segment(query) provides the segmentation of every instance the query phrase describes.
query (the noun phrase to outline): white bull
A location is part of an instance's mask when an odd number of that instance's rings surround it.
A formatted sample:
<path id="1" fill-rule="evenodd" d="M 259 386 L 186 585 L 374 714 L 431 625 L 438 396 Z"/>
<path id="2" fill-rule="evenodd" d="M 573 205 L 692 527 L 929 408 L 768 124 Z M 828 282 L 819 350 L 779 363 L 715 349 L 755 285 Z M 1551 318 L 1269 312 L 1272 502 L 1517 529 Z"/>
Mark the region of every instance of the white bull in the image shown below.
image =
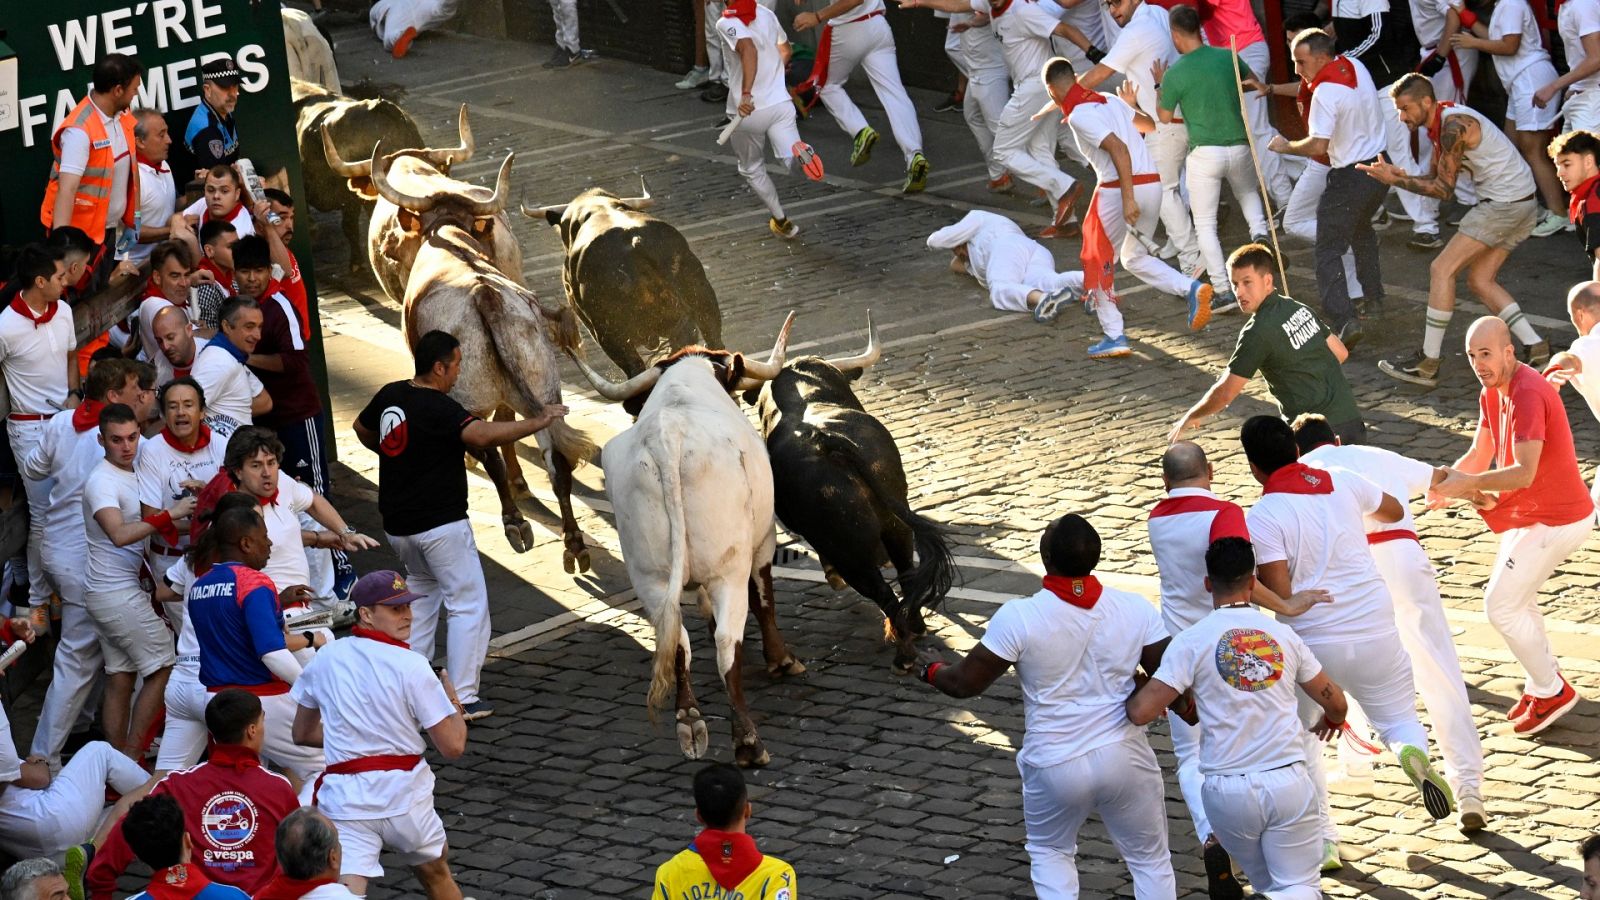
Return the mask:
<path id="1" fill-rule="evenodd" d="M 749 716 L 741 681 L 743 635 L 748 611 L 756 611 L 767 668 L 774 675 L 797 675 L 806 670 L 789 652 L 777 627 L 771 569 L 775 546 L 772 475 L 764 443 L 729 393 L 756 387 L 780 373 L 793 314 L 789 314 L 768 362 L 746 359 L 743 355 L 691 346 L 618 385 L 601 378 L 575 353 L 571 355 L 598 392 L 609 399 L 628 402 L 649 392 L 634 426 L 608 441 L 604 453 L 606 489 L 614 509 L 623 558 L 634 589 L 644 605 L 657 637 L 649 699 L 652 714 L 675 691 L 677 735 L 684 756 L 697 760 L 708 751 L 708 733 L 691 688 L 689 635 L 682 621 L 681 596 L 684 589 L 697 589 L 701 613 L 709 619 L 716 645 L 717 667 L 729 694 L 735 760 L 743 767 L 766 765 L 770 759 Z"/>

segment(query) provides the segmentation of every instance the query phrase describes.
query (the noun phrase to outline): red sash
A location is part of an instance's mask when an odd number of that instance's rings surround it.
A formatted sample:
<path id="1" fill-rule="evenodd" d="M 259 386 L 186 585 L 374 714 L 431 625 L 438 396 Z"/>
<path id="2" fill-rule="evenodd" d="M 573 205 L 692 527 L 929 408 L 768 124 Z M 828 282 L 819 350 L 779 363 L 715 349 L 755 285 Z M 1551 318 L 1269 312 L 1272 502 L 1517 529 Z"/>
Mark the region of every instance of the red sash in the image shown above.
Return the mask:
<path id="1" fill-rule="evenodd" d="M 806 106 L 807 112 L 815 105 L 820 97 L 820 91 L 827 83 L 831 51 L 833 24 L 824 26 L 820 36 L 812 70 L 808 78 L 795 88 L 796 93 L 804 94 L 808 91 L 815 91 Z M 840 24 L 849 24 L 884 15 L 884 11 L 880 9 Z"/>
<path id="2" fill-rule="evenodd" d="M 318 793 L 327 774 L 342 775 L 381 771 L 409 771 L 422 761 L 423 757 L 417 753 L 404 755 L 377 755 L 357 758 L 329 764 L 323 773 L 319 774 L 314 784 L 311 805 L 316 807 Z"/>
<path id="3" fill-rule="evenodd" d="M 1400 529 L 1369 533 L 1365 536 L 1369 546 L 1400 540 L 1410 540 L 1420 542 L 1417 534 L 1413 531 Z"/>
<path id="4" fill-rule="evenodd" d="M 1084 279 L 1084 290 L 1086 294 L 1093 294 L 1097 300 L 1117 301 L 1114 292 L 1114 266 L 1117 260 L 1116 249 L 1112 245 L 1099 213 L 1100 189 L 1120 189 L 1122 183 L 1118 180 L 1099 185 L 1091 200 L 1082 227 L 1080 258 Z M 1134 176 L 1132 180 L 1134 185 L 1157 183 L 1160 179 L 1157 173 L 1148 173 Z"/>

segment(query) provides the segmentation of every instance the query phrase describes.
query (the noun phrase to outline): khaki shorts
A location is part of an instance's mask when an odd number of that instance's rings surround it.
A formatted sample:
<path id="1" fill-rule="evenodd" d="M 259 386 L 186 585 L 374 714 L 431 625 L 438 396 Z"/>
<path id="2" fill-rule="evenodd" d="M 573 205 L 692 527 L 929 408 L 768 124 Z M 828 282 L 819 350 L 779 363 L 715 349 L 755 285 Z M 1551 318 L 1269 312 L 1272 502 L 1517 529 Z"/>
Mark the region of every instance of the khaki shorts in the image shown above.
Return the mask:
<path id="1" fill-rule="evenodd" d="M 104 592 L 90 591 L 85 592 L 85 606 L 93 622 L 104 657 L 104 669 L 109 674 L 134 672 L 145 678 L 174 664 L 176 658 L 172 633 L 152 607 L 149 595 L 136 588 L 132 590 Z"/>
<path id="2" fill-rule="evenodd" d="M 1460 223 L 1458 232 L 1492 248 L 1511 251 L 1529 237 L 1532 229 L 1539 219 L 1542 211 L 1537 198 L 1506 202 L 1502 201 L 1481 200 L 1464 215 Z"/>

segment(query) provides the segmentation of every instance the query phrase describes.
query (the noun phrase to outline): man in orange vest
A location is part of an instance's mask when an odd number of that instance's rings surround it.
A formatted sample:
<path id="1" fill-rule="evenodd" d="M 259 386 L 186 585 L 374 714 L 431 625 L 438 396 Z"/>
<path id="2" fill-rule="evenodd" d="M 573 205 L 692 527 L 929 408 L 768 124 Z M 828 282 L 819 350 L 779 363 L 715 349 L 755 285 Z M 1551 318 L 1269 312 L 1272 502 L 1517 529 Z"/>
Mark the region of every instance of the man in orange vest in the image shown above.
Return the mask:
<path id="1" fill-rule="evenodd" d="M 103 248 L 111 242 L 119 222 L 124 228 L 135 228 L 139 192 L 135 150 L 134 117 L 125 114 L 140 90 L 143 68 L 137 59 L 113 52 L 100 59 L 94 67 L 91 92 L 62 120 L 51 140 L 55 158 L 41 209 L 41 220 L 47 231 L 61 225 L 75 225 Z"/>

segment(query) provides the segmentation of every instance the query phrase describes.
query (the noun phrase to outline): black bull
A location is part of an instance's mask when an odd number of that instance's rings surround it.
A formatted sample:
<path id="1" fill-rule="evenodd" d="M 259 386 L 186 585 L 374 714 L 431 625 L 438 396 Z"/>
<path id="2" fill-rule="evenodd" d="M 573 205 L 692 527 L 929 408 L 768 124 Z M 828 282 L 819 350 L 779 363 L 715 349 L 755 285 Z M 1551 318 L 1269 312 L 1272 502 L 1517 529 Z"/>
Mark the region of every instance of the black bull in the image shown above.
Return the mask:
<path id="1" fill-rule="evenodd" d="M 759 392 L 759 407 L 774 479 L 775 513 L 786 529 L 804 538 L 816 552 L 831 583 L 838 589 L 840 581 L 876 603 L 884 613 L 895 646 L 894 668 L 905 672 L 915 661 L 914 637 L 926 631 L 921 610 L 935 608 L 953 584 L 956 569 L 941 527 L 911 510 L 907 500 L 907 483 L 898 449 L 886 426 L 865 411 L 848 383 L 863 370 L 856 367 L 849 375 L 817 356 L 793 361 Z M 895 565 L 900 591 L 898 595 L 881 571 L 885 561 Z"/>
<path id="2" fill-rule="evenodd" d="M 569 300 L 608 358 L 631 377 L 647 369 L 646 355 L 655 356 L 694 345 L 722 349 L 721 316 L 714 291 L 702 265 L 681 233 L 670 224 L 638 210 L 651 202 L 647 192 L 632 204 L 602 190 L 590 189 L 566 204 L 535 209 L 524 207 L 525 214 L 543 218 L 558 229 L 566 252 L 562 281 Z"/>

